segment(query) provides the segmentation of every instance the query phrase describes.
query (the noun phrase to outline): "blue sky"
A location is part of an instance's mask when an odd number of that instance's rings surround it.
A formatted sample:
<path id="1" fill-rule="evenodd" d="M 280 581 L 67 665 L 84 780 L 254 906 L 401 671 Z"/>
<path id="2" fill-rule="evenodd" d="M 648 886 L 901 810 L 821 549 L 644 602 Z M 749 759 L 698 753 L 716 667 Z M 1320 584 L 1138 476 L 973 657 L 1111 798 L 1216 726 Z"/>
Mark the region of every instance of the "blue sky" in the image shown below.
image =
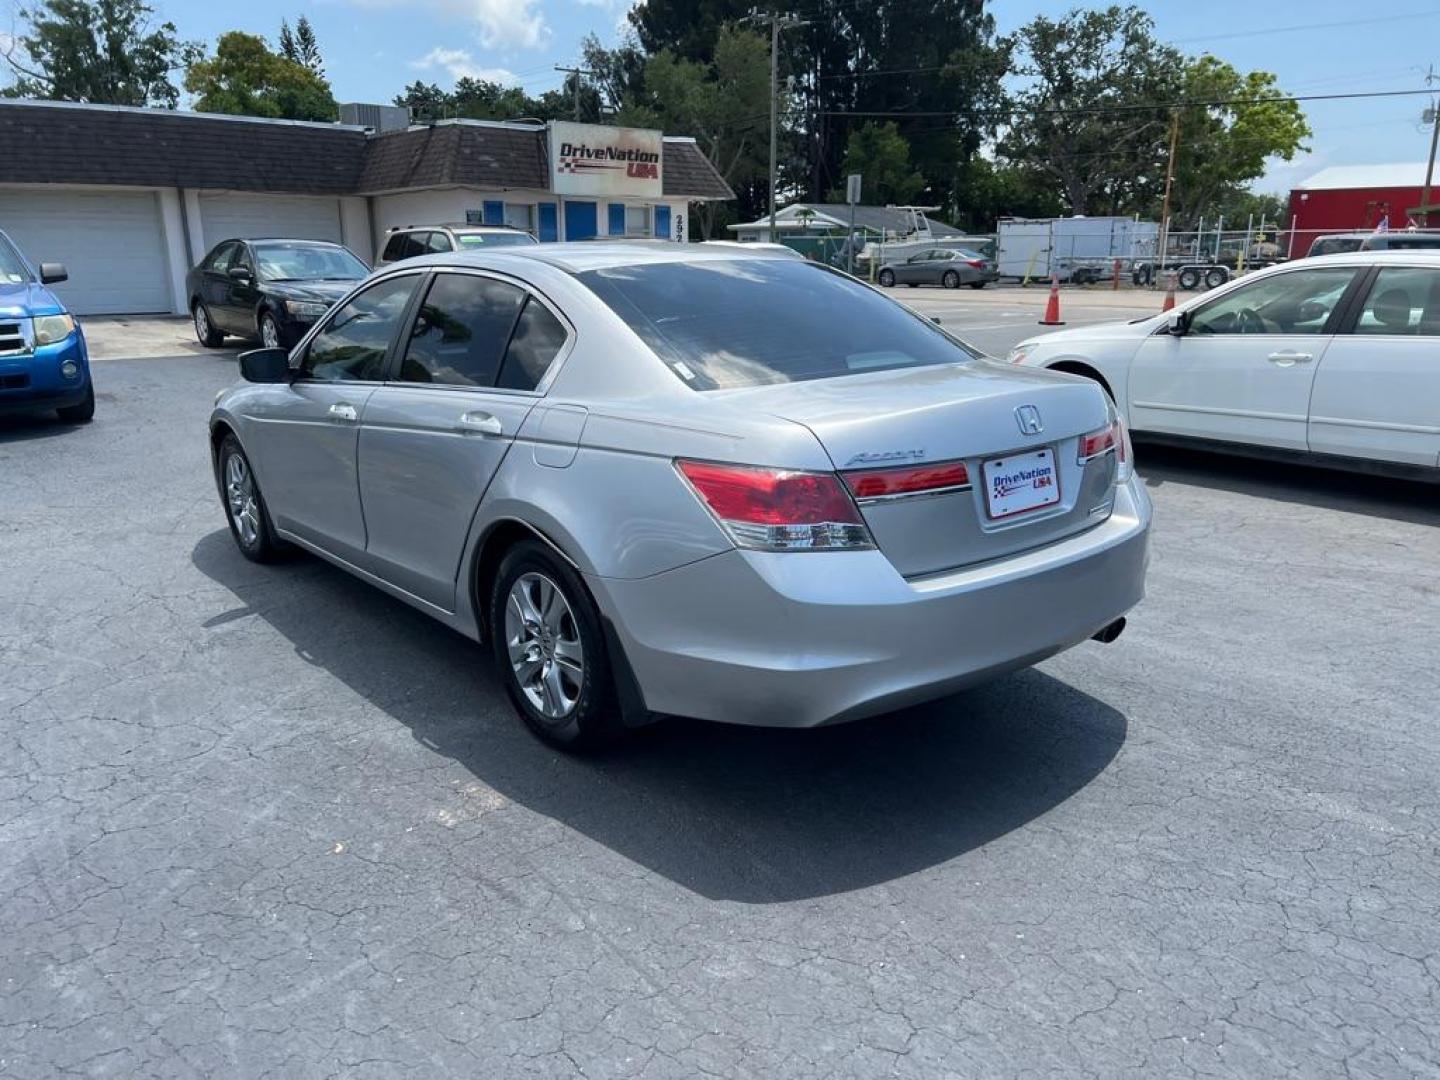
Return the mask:
<path id="1" fill-rule="evenodd" d="M 592 30 L 607 42 L 615 40 L 630 0 L 249 0 L 243 4 L 150 0 L 159 14 L 174 21 L 183 37 L 211 41 L 225 29 L 240 28 L 274 37 L 281 19 L 305 13 L 316 28 L 336 95 L 339 100 L 386 101 L 415 77 L 448 85 L 459 75 L 472 74 L 524 85 L 532 94 L 560 86 L 564 77 L 552 65 L 575 61 L 579 41 Z M 1148 5 L 1161 37 L 1193 53 L 1208 51 L 1244 70 L 1259 68 L 1276 72 L 1283 88 L 1298 95 L 1423 88 L 1426 67 L 1440 58 L 1431 42 L 1440 4 L 1395 0 L 1395 6 L 1367 7 L 1350 0 L 1167 0 Z M 1257 188 L 1280 191 L 1325 165 L 1424 160 L 1429 138 L 1419 119 L 1427 99 L 1415 97 L 1356 101 L 1315 102 L 1304 105 L 1314 131 L 1310 153 L 1292 164 L 1276 163 Z M 1074 3 L 1000 0 L 989 5 L 1002 32 L 1013 29 L 1039 13 L 1057 16 Z M 20 0 L 0 0 L 0 35 L 15 29 Z"/>

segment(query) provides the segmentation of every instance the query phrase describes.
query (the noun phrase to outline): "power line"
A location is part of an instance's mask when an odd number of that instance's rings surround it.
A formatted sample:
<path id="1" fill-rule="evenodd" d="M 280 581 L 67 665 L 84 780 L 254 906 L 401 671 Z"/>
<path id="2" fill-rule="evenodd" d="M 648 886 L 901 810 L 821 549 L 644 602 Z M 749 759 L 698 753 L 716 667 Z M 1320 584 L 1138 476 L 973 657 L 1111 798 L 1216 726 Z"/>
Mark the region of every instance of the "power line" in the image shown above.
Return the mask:
<path id="1" fill-rule="evenodd" d="M 1435 17 L 1435 10 L 1431 10 L 1400 15 L 1378 16 L 1321 23 L 1296 24 L 1262 29 L 1203 35 L 1174 39 L 1171 44 L 1246 38 L 1293 32 L 1320 30 Z"/>

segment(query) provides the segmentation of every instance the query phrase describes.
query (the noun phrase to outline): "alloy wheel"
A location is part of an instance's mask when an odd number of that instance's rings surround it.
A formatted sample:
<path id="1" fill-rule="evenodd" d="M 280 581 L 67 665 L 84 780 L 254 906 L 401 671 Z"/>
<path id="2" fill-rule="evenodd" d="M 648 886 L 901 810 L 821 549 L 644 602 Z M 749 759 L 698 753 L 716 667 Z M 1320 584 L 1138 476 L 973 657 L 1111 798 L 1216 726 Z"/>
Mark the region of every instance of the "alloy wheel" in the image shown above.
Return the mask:
<path id="1" fill-rule="evenodd" d="M 266 348 L 274 348 L 279 347 L 278 329 L 272 317 L 266 316 L 261 319 L 260 324 L 262 343 Z"/>
<path id="2" fill-rule="evenodd" d="M 252 475 L 242 454 L 234 453 L 227 458 L 225 466 L 225 483 L 227 503 L 231 518 L 242 543 L 247 548 L 253 547 L 259 538 L 260 530 L 259 507 Z"/>
<path id="3" fill-rule="evenodd" d="M 194 324 L 197 337 L 202 343 L 206 342 L 210 335 L 210 328 L 207 315 L 203 305 L 197 304 L 194 310 Z"/>
<path id="4" fill-rule="evenodd" d="M 560 588 L 549 578 L 537 572 L 527 572 L 518 577 L 510 589 L 505 608 L 505 639 L 508 658 L 520 689 L 533 708 L 550 721 L 558 721 L 568 716 L 577 707 L 584 684 L 584 652 L 575 615 Z"/>

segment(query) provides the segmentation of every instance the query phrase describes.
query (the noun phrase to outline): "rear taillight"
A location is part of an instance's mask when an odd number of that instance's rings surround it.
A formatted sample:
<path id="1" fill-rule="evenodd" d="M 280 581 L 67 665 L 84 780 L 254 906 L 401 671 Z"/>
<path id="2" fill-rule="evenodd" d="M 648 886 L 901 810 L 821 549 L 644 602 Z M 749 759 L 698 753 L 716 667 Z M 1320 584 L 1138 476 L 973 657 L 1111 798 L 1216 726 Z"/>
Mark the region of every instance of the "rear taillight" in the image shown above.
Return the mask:
<path id="1" fill-rule="evenodd" d="M 965 462 L 956 461 L 923 465 L 849 471 L 841 475 L 855 497 L 861 500 L 886 498 L 905 495 L 929 494 L 968 488 L 970 483 Z"/>
<path id="2" fill-rule="evenodd" d="M 1079 446 L 1078 463 L 1083 465 L 1090 460 L 1108 453 L 1116 448 L 1117 434 L 1116 425 L 1113 421 L 1105 427 L 1081 437 Z"/>
<path id="3" fill-rule="evenodd" d="M 973 268 L 980 269 L 984 269 L 986 265 L 983 260 L 980 260 L 967 260 L 967 265 Z"/>
<path id="4" fill-rule="evenodd" d="M 1081 437 L 1079 445 L 1078 462 L 1081 466 L 1093 459 L 1112 452 L 1116 454 L 1117 464 L 1116 481 L 1122 483 L 1129 480 L 1133 471 L 1131 445 L 1122 421 L 1113 415 L 1111 423 L 1105 427 Z"/>
<path id="5" fill-rule="evenodd" d="M 680 460 L 675 465 L 738 547 L 775 551 L 851 550 L 871 548 L 874 544 L 856 506 L 837 477 L 831 473 L 818 473 Z"/>

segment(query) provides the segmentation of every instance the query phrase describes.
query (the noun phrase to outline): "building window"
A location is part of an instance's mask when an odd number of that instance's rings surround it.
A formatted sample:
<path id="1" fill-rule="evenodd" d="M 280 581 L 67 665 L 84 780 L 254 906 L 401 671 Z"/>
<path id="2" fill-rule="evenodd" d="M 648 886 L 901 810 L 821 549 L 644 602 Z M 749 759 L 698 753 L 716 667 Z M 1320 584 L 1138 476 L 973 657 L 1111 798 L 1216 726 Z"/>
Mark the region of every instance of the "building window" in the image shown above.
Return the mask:
<path id="1" fill-rule="evenodd" d="M 533 219 L 534 207 L 529 204 L 518 204 L 506 203 L 504 211 L 504 221 L 507 226 L 534 233 L 534 223 Z"/>
<path id="2" fill-rule="evenodd" d="M 625 237 L 651 237 L 651 207 L 647 206 L 625 205 Z"/>

